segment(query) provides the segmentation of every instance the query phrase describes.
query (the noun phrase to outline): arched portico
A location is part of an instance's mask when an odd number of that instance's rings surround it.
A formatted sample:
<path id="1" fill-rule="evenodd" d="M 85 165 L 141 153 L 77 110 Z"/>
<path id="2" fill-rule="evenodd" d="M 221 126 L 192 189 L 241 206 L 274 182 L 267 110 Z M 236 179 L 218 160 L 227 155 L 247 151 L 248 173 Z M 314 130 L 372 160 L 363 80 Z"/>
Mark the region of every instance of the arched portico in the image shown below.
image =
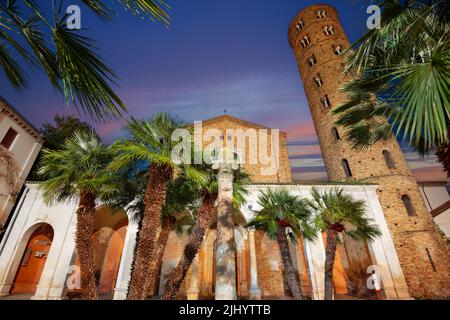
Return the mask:
<path id="1" fill-rule="evenodd" d="M 37 228 L 30 236 L 24 251 L 11 288 L 10 294 L 33 294 L 35 292 L 44 268 L 47 257 L 53 240 L 54 234 L 53 228 L 48 223 L 42 223 Z"/>
<path id="2" fill-rule="evenodd" d="M 113 297 L 118 277 L 119 271 L 128 225 L 128 217 L 126 213 L 123 209 L 118 209 L 114 210 L 106 205 L 101 205 L 96 208 L 96 212 L 94 222 L 94 233 L 92 236 L 92 245 L 94 249 L 94 259 L 96 271 L 96 279 L 98 287 L 98 294 L 104 298 Z M 75 287 L 66 289 L 69 296 L 80 295 L 80 288 Z M 75 249 L 72 261 L 72 265 L 79 266 L 78 256 Z"/>
<path id="3" fill-rule="evenodd" d="M 51 225 L 45 222 L 38 222 L 27 228 L 20 237 L 7 270 L 4 275 L 0 289 L 1 295 L 19 294 L 23 294 L 31 296 L 35 293 L 43 272 L 47 258 L 52 247 L 51 245 L 54 237 L 54 231 Z"/>

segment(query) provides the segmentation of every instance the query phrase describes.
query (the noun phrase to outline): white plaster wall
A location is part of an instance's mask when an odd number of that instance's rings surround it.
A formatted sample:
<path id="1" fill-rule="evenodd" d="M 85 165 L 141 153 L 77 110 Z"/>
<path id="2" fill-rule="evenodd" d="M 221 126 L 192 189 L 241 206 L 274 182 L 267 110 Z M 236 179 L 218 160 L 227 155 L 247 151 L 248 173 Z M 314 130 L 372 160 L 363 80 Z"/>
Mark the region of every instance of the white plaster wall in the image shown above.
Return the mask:
<path id="1" fill-rule="evenodd" d="M 379 277 L 387 299 L 408 299 L 410 298 L 394 245 L 376 193 L 377 185 L 316 185 L 315 187 L 320 191 L 336 188 L 342 188 L 355 199 L 362 200 L 366 203 L 366 213 L 380 228 L 383 235 L 368 245 L 372 260 L 377 266 L 380 272 Z M 310 241 L 304 240 L 305 253 L 311 286 L 311 291 L 313 299 L 323 299 L 324 293 L 324 273 L 325 251 L 324 245 L 322 237 L 318 237 L 316 241 Z M 262 190 L 269 188 L 274 189 L 286 189 L 292 194 L 307 198 L 311 198 L 310 193 L 313 185 L 252 185 L 248 187 L 249 193 L 246 203 L 240 208 L 248 222 L 256 215 L 256 211 L 261 209 L 258 203 L 258 198 Z"/>
<path id="2" fill-rule="evenodd" d="M 0 295 L 8 295 L 29 237 L 40 223 L 48 223 L 54 228 L 54 239 L 41 277 L 33 299 L 61 299 L 74 248 L 74 244 L 76 221 L 75 213 L 77 205 L 75 200 L 59 204 L 47 205 L 42 201 L 42 195 L 36 184 L 27 184 L 24 196 L 20 199 L 17 209 L 13 214 L 11 222 L 0 246 Z M 342 188 L 356 199 L 363 199 L 367 206 L 367 215 L 377 223 L 384 234 L 373 243 L 369 244 L 372 259 L 380 269 L 380 276 L 387 298 L 394 299 L 403 299 L 409 297 L 403 275 L 383 213 L 376 194 L 376 186 L 358 185 L 322 185 L 316 186 L 319 190 L 323 190 L 337 187 Z M 325 250 L 321 236 L 314 242 L 304 241 L 305 251 L 313 298 L 318 300 L 323 298 Z M 134 249 L 137 230 L 137 224 L 131 223 L 128 228 L 115 291 L 114 299 L 125 299 Z M 248 222 L 252 219 L 260 208 L 257 202 L 260 191 L 269 188 L 277 189 L 286 188 L 292 194 L 309 198 L 312 185 L 250 185 L 246 204 L 242 205 L 241 211 Z"/>
<path id="3" fill-rule="evenodd" d="M 13 283 L 14 277 L 17 271 L 25 248 L 30 235 L 40 224 L 47 223 L 52 226 L 54 232 L 54 236 L 40 280 L 34 298 L 37 299 L 59 299 L 62 294 L 70 262 L 74 248 L 75 221 L 76 201 L 67 201 L 61 204 L 47 205 L 43 201 L 41 192 L 35 184 L 27 184 L 26 189 L 17 209 L 14 213 L 10 224 L 0 245 L 0 295 L 8 295 Z"/>
<path id="4" fill-rule="evenodd" d="M 23 128 L 8 116 L 3 114 L 0 120 L 0 141 L 3 139 L 10 127 L 18 133 L 9 150 L 13 154 L 16 161 L 20 168 L 20 170 L 17 178 L 18 182 L 18 189 L 20 189 L 36 159 L 42 146 L 42 142 L 39 142 Z M 7 197 L 0 197 L 0 226 L 4 224 L 14 204 L 15 200 L 11 195 Z M 5 184 L 1 183 L 0 186 L 0 194 L 10 194 Z"/>
<path id="5" fill-rule="evenodd" d="M 420 184 L 420 191 L 425 201 L 427 207 L 430 211 L 438 207 L 446 202 L 450 200 L 450 196 L 444 184 L 437 185 L 433 184 Z M 450 239 L 450 208 L 436 217 L 435 216 L 434 220 L 449 239 Z"/>

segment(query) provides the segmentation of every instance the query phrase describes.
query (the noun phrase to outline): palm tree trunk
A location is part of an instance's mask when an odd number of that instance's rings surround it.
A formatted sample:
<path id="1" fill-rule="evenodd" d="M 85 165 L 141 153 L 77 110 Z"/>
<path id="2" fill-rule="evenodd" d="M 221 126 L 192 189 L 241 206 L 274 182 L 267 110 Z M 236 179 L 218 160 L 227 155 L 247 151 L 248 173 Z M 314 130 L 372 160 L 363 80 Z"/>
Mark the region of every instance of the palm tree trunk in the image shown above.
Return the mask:
<path id="1" fill-rule="evenodd" d="M 292 263 L 287 237 L 285 232 L 285 228 L 279 227 L 277 233 L 277 239 L 280 251 L 282 261 L 284 268 L 284 274 L 285 280 L 294 298 L 298 299 L 302 299 L 301 293 L 300 286 L 296 276 L 295 277 L 295 272 L 296 272 Z"/>
<path id="2" fill-rule="evenodd" d="M 76 239 L 76 248 L 80 264 L 80 270 L 82 298 L 89 300 L 98 300 L 96 279 L 95 254 L 92 242 L 92 236 L 94 232 L 95 204 L 95 195 L 87 193 L 85 194 L 80 194 L 79 205 L 76 214 L 77 218 Z"/>
<path id="3" fill-rule="evenodd" d="M 438 159 L 438 160 L 442 165 L 444 170 L 449 178 L 450 178 L 450 143 L 442 143 L 437 145 L 436 155 Z M 450 137 L 450 126 L 447 128 L 448 132 L 448 136 Z"/>
<path id="4" fill-rule="evenodd" d="M 146 287 L 145 289 L 146 297 L 151 297 L 157 294 L 156 290 L 160 281 L 160 272 L 162 264 L 162 261 L 167 243 L 173 224 L 173 219 L 169 217 L 169 218 L 164 219 L 162 226 L 161 231 L 158 237 L 155 251 L 154 258 L 151 262 L 146 279 Z"/>
<path id="5" fill-rule="evenodd" d="M 210 196 L 202 199 L 202 204 L 198 212 L 197 220 L 188 242 L 185 247 L 181 258 L 177 266 L 170 274 L 167 281 L 164 294 L 162 298 L 164 300 L 170 300 L 175 299 L 181 285 L 191 264 L 198 252 L 201 246 L 205 232 L 211 222 L 214 212 L 214 198 Z"/>
<path id="6" fill-rule="evenodd" d="M 337 242 L 337 232 L 331 228 L 327 228 L 326 248 L 325 271 L 325 295 L 324 300 L 332 300 L 333 296 L 333 272 Z"/>
<path id="7" fill-rule="evenodd" d="M 127 299 L 132 300 L 143 300 L 145 297 L 145 280 L 150 262 L 154 257 L 154 252 L 157 233 L 161 225 L 161 213 L 165 202 L 167 190 L 167 184 L 172 174 L 172 170 L 170 167 L 150 165 L 148 172 L 149 176 L 149 181 L 146 192 L 145 199 L 145 207 L 136 247 Z"/>

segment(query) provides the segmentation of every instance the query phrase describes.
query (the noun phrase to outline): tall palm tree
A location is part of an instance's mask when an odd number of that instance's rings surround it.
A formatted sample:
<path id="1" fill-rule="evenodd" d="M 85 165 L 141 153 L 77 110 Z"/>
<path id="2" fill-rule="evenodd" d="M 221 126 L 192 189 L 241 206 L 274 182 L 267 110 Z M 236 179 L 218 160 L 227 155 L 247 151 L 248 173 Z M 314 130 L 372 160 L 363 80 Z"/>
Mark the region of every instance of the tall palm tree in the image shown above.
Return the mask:
<path id="1" fill-rule="evenodd" d="M 150 297 L 156 294 L 157 286 L 164 253 L 170 233 L 173 229 L 180 235 L 183 231 L 183 226 L 192 224 L 192 219 L 189 210 L 193 195 L 179 182 L 180 178 L 173 181 L 169 181 L 166 199 L 161 218 L 161 230 L 156 241 L 155 258 L 150 260 L 145 283 L 145 296 Z M 119 192 L 105 202 L 115 210 L 126 207 L 133 220 L 140 226 L 145 209 L 145 196 L 148 183 L 148 176 L 139 166 L 135 168 L 130 168 L 120 173 L 121 179 L 118 184 Z"/>
<path id="2" fill-rule="evenodd" d="M 67 26 L 66 6 L 63 8 L 63 0 L 47 1 L 46 6 L 33 0 L 1 0 L 0 5 L 0 66 L 12 86 L 17 89 L 23 89 L 27 87 L 30 78 L 21 65 L 21 61 L 44 72 L 47 76 L 51 85 L 62 93 L 67 103 L 72 103 L 90 115 L 99 118 L 110 116 L 116 117 L 126 109 L 125 105 L 110 86 L 117 80 L 115 73 L 107 66 L 93 49 L 95 45 L 93 40 L 85 36 L 78 30 L 70 30 Z M 162 0 L 117 0 L 128 12 L 141 17 L 146 17 L 160 22 L 167 26 L 169 22 L 169 18 L 166 12 L 167 6 Z M 82 0 L 85 9 L 94 12 L 103 20 L 110 21 L 116 13 L 112 1 L 93 0 Z"/>
<path id="3" fill-rule="evenodd" d="M 156 290 L 160 281 L 160 276 L 164 253 L 171 230 L 175 230 L 178 235 L 181 235 L 184 231 L 184 226 L 190 226 L 188 232 L 192 231 L 191 227 L 193 223 L 193 212 L 195 209 L 195 191 L 190 188 L 188 184 L 186 184 L 183 178 L 177 178 L 176 180 L 169 183 L 165 206 L 163 207 L 162 222 L 162 227 L 157 239 L 154 257 L 150 263 L 147 280 L 145 286 L 145 293 L 147 298 L 157 294 Z"/>
<path id="4" fill-rule="evenodd" d="M 106 169 L 112 155 L 109 149 L 98 139 L 94 133 L 78 132 L 71 137 L 67 139 L 60 150 L 43 149 L 41 165 L 38 172 L 45 180 L 40 183 L 40 187 L 43 191 L 44 200 L 48 203 L 59 202 L 69 199 L 78 199 L 76 238 L 76 248 L 80 263 L 82 298 L 87 299 L 98 299 L 95 276 L 94 250 L 91 238 L 94 232 L 94 220 L 96 203 L 96 199 L 108 198 L 117 192 L 116 186 L 118 178 Z"/>
<path id="5" fill-rule="evenodd" d="M 316 238 L 316 232 L 309 222 L 310 218 L 310 212 L 304 200 L 292 195 L 285 189 L 276 190 L 268 189 L 267 191 L 263 191 L 259 197 L 258 203 L 262 208 L 253 220 L 246 225 L 255 227 L 264 230 L 271 239 L 276 239 L 278 243 L 281 257 L 284 269 L 284 281 L 287 285 L 294 298 L 298 299 L 302 298 L 299 281 L 295 271 L 289 249 L 288 240 L 288 236 L 294 243 L 298 241 L 298 234 L 302 234 L 303 238 L 313 240 Z"/>
<path id="6" fill-rule="evenodd" d="M 306 203 L 314 213 L 315 217 L 313 223 L 315 228 L 322 232 L 326 232 L 326 241 L 325 278 L 325 300 L 331 300 L 333 292 L 333 270 L 337 245 L 339 238 L 348 237 L 357 241 L 372 241 L 381 234 L 377 226 L 373 224 L 371 219 L 365 217 L 365 204 L 363 200 L 355 200 L 349 195 L 344 193 L 342 189 L 334 189 L 327 191 L 319 192 L 315 187 L 311 191 L 312 198 L 306 200 Z"/>
<path id="7" fill-rule="evenodd" d="M 189 239 L 183 251 L 183 254 L 176 268 L 168 275 L 168 279 L 165 286 L 165 291 L 162 297 L 163 300 L 170 300 L 175 299 L 182 283 L 194 259 L 201 247 L 206 230 L 214 222 L 215 204 L 218 194 L 218 183 L 216 175 L 210 166 L 202 165 L 203 170 L 207 179 L 199 182 L 191 179 L 185 179 L 188 188 L 194 190 L 197 194 L 200 205 L 197 211 L 193 228 Z M 234 207 L 238 208 L 243 201 L 245 196 L 248 192 L 245 187 L 244 183 L 248 181 L 248 177 L 243 171 L 239 170 L 235 174 L 233 184 L 233 199 Z"/>
<path id="8" fill-rule="evenodd" d="M 132 118 L 128 123 L 127 128 L 129 137 L 116 141 L 111 148 L 115 152 L 115 156 L 108 168 L 114 172 L 133 167 L 138 164 L 145 166 L 148 177 L 144 200 L 145 206 L 139 230 L 128 293 L 128 299 L 145 299 L 145 283 L 148 272 L 149 263 L 154 257 L 154 252 L 157 235 L 161 227 L 161 216 L 166 197 L 169 181 L 173 179 L 174 171 L 177 167 L 172 158 L 171 154 L 172 150 L 178 142 L 172 140 L 172 133 L 184 124 L 176 118 L 166 113 L 156 113 L 149 121 Z M 200 179 L 195 170 L 186 166 L 183 171 L 193 179 Z"/>
<path id="9" fill-rule="evenodd" d="M 354 74 L 354 79 L 345 85 L 343 89 L 348 94 L 348 101 L 335 109 L 334 113 L 338 116 L 337 124 L 347 127 L 346 137 L 355 148 L 363 149 L 381 140 L 389 139 L 394 135 L 407 141 L 423 155 L 442 146 L 439 158 L 446 168 L 450 168 L 450 160 L 449 148 L 444 148 L 449 142 L 450 106 L 450 24 L 448 18 L 450 11 L 450 3 L 445 0 L 409 0 L 405 1 L 395 0 L 382 0 L 380 5 L 382 9 L 381 28 L 368 31 L 365 35 L 353 44 L 351 50 L 347 50 L 347 72 Z"/>

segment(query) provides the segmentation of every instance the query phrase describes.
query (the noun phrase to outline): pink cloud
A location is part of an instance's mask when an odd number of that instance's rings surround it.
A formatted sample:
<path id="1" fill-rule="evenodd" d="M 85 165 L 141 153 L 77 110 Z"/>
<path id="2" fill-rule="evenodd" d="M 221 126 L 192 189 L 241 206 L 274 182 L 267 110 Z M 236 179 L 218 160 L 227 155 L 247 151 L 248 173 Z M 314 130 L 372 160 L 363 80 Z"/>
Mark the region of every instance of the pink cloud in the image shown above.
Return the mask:
<path id="1" fill-rule="evenodd" d="M 104 137 L 115 132 L 117 132 L 121 130 L 124 126 L 124 120 L 116 120 L 118 121 L 114 121 L 103 123 L 96 125 L 96 129 L 99 135 L 103 137 Z"/>
<path id="2" fill-rule="evenodd" d="M 316 133 L 314 125 L 312 122 L 306 122 L 308 123 L 303 123 L 296 125 L 291 126 L 284 130 L 287 134 L 287 136 L 289 140 L 296 139 L 302 139 L 306 140 L 308 139 L 312 139 L 316 137 Z"/>
<path id="3" fill-rule="evenodd" d="M 318 145 L 303 145 L 301 146 L 289 146 L 289 155 L 292 156 L 296 156 L 313 155 L 317 155 L 319 158 L 321 154 L 320 146 Z"/>
<path id="4" fill-rule="evenodd" d="M 447 177 L 441 166 L 430 166 L 412 170 L 412 172 L 418 182 L 429 181 L 446 181 Z"/>

